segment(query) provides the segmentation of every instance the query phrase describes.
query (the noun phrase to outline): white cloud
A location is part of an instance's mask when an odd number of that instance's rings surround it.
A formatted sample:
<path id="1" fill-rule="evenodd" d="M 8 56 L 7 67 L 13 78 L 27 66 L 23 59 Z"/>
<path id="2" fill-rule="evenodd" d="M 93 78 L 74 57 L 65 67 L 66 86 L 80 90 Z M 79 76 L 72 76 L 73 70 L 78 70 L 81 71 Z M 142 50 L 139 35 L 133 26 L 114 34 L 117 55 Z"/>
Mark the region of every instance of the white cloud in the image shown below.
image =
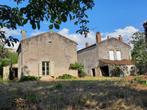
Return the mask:
<path id="1" fill-rule="evenodd" d="M 44 33 L 44 31 L 34 30 L 30 35 L 30 36 L 34 36 L 39 34 Z"/>
<path id="2" fill-rule="evenodd" d="M 70 34 L 70 30 L 66 28 L 65 28 L 60 31 L 58 33 L 69 38 L 70 39 L 76 41 L 78 44 L 78 50 L 83 48 L 85 47 L 85 43 L 88 42 L 89 44 L 90 45 L 95 43 L 96 42 L 95 40 L 96 32 L 92 31 L 91 30 L 87 37 L 86 39 L 84 36 L 83 36 L 77 33 L 72 34 L 71 32 Z M 132 26 L 126 26 L 125 28 L 121 28 L 117 29 L 113 32 L 111 32 L 101 33 L 102 37 L 103 35 L 102 40 L 104 40 L 108 37 L 105 36 L 115 37 L 115 38 L 119 36 L 120 35 L 122 36 L 124 41 L 127 43 L 131 40 L 131 38 L 132 34 L 140 30 Z"/>
<path id="3" fill-rule="evenodd" d="M 9 29 L 5 27 L 4 27 L 0 29 L 1 31 L 5 31 L 5 35 L 8 37 L 9 36 L 13 36 L 13 37 L 21 35 L 20 34 L 21 30 L 19 29 L 15 30 Z"/>
<path id="4" fill-rule="evenodd" d="M 7 37 L 11 36 L 16 37 L 17 35 L 17 37 L 21 35 L 21 30 L 19 29 L 15 30 L 9 29 L 5 27 L 1 28 L 0 29 L 1 31 L 5 31 L 6 38 Z M 7 48 L 11 48 L 15 50 L 18 48 L 19 42 L 18 43 L 14 43 L 14 44 L 15 45 L 10 47 L 6 46 Z"/>
<path id="5" fill-rule="evenodd" d="M 85 47 L 85 43 L 88 42 L 89 44 L 90 45 L 95 43 L 95 32 L 91 31 L 90 32 L 87 37 L 86 39 L 84 36 L 83 36 L 77 33 L 71 34 L 69 31 L 69 29 L 65 28 L 60 31 L 58 33 L 74 41 L 78 43 L 78 50 Z"/>
<path id="6" fill-rule="evenodd" d="M 114 32 L 109 32 L 111 33 L 108 32 L 104 34 L 107 36 L 114 37 L 118 37 L 120 34 L 122 36 L 124 41 L 128 43 L 131 39 L 131 36 L 136 32 L 140 30 L 132 26 L 126 26 L 128 27 L 116 29 Z"/>

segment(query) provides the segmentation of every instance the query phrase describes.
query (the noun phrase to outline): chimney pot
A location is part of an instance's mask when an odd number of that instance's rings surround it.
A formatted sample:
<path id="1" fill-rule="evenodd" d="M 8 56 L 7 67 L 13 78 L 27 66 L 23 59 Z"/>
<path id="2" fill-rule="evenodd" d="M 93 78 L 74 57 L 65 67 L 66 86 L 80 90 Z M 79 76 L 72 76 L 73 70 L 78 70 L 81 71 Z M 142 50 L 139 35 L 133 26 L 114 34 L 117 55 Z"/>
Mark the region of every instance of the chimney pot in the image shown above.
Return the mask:
<path id="1" fill-rule="evenodd" d="M 100 43 L 101 41 L 101 37 L 102 39 L 101 35 L 100 31 L 99 33 L 98 31 L 96 34 L 96 43 Z"/>
<path id="2" fill-rule="evenodd" d="M 87 41 L 85 44 L 85 47 L 88 47 L 89 45 Z"/>
<path id="3" fill-rule="evenodd" d="M 123 40 L 121 35 L 119 35 L 118 40 L 122 42 Z"/>
<path id="4" fill-rule="evenodd" d="M 22 30 L 21 32 L 22 36 L 22 40 L 26 39 L 26 31 Z"/>

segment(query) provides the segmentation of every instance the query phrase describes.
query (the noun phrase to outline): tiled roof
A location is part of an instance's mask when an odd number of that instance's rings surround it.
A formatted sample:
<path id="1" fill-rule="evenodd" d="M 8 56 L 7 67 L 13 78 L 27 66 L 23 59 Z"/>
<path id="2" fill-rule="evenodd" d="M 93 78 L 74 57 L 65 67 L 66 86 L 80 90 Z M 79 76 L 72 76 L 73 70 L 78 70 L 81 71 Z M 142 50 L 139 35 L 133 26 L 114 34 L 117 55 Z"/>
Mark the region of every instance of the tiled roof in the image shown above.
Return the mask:
<path id="1" fill-rule="evenodd" d="M 101 58 L 100 63 L 105 64 L 112 64 L 125 65 L 133 65 L 135 63 L 131 60 L 125 60 L 127 59 L 121 60 L 110 60 L 106 59 L 102 59 Z"/>
<path id="2" fill-rule="evenodd" d="M 96 46 L 96 44 L 93 44 L 89 46 L 79 50 L 76 52 L 81 52 L 82 51 L 90 48 Z"/>

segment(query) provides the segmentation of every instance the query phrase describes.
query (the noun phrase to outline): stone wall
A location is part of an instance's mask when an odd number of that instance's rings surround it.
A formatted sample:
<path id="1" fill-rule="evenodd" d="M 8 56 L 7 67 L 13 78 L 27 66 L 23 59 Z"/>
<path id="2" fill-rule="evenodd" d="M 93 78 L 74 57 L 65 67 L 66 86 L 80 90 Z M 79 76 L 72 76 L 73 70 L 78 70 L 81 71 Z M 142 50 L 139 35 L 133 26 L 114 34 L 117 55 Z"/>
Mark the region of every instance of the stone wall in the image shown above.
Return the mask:
<path id="1" fill-rule="evenodd" d="M 32 37 L 22 41 L 21 44 L 21 51 L 19 54 L 19 73 L 21 78 L 21 74 L 22 72 L 24 76 L 26 74 L 36 76 L 42 76 L 42 61 L 49 61 L 50 63 L 50 69 L 49 67 L 50 75 L 56 77 L 63 74 L 70 74 L 76 76 L 77 76 L 77 71 L 69 69 L 70 64 L 73 63 L 77 62 L 76 43 L 56 33 L 44 33 L 37 36 Z"/>

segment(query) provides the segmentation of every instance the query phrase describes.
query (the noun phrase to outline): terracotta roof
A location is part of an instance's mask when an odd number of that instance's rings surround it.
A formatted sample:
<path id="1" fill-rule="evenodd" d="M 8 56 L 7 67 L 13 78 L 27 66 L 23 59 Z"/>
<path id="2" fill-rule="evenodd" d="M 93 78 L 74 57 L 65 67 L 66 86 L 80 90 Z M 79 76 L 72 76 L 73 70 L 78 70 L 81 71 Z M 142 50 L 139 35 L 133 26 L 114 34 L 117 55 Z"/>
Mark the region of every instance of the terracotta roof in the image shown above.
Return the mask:
<path id="1" fill-rule="evenodd" d="M 100 63 L 105 64 L 112 64 L 125 65 L 133 65 L 135 63 L 131 60 L 124 59 L 122 60 L 110 60 L 106 59 L 102 59 L 101 58 Z"/>
<path id="2" fill-rule="evenodd" d="M 79 50 L 76 52 L 80 52 L 89 48 L 96 46 L 96 44 L 93 44 L 89 46 Z"/>
<path id="3" fill-rule="evenodd" d="M 113 38 L 106 39 L 102 41 L 99 43 L 97 44 L 101 44 L 105 42 L 109 42 L 111 40 L 115 40 L 121 43 L 122 43 L 130 48 L 131 48 L 130 45 L 124 42 L 117 39 L 117 38 L 111 37 Z M 76 52 L 80 52 L 89 48 L 96 46 L 96 44 L 93 44 L 89 46 L 79 50 Z"/>

